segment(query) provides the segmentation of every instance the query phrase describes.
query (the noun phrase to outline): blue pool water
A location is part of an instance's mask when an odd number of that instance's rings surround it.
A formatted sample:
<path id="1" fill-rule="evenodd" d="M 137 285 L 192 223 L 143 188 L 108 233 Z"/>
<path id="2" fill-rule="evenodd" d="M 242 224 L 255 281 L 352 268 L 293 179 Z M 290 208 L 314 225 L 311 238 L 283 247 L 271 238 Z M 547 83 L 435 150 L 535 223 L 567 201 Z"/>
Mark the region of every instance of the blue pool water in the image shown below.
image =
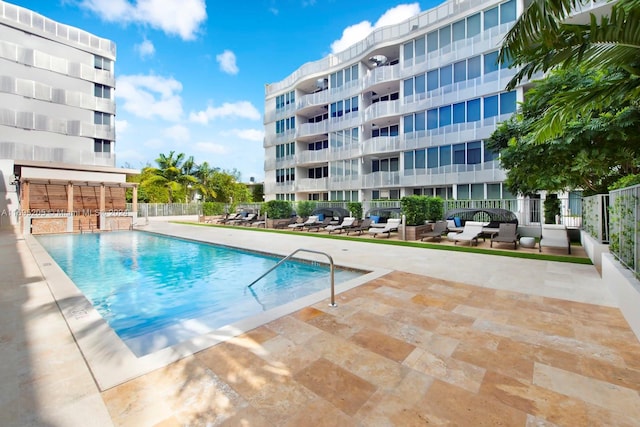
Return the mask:
<path id="1" fill-rule="evenodd" d="M 201 243 L 136 231 L 125 232 L 38 236 L 38 240 L 126 344 L 162 331 L 166 331 L 192 319 L 207 318 L 207 328 L 215 329 L 319 291 L 326 291 L 329 297 L 330 272 L 328 266 L 294 261 L 287 261 L 250 288 L 246 286 L 277 263 L 281 258 L 217 245 Z M 350 280 L 362 274 L 354 271 L 335 269 L 335 284 Z M 134 345 L 134 353 L 148 352 Z M 175 343 L 175 339 L 163 340 L 168 345 Z"/>

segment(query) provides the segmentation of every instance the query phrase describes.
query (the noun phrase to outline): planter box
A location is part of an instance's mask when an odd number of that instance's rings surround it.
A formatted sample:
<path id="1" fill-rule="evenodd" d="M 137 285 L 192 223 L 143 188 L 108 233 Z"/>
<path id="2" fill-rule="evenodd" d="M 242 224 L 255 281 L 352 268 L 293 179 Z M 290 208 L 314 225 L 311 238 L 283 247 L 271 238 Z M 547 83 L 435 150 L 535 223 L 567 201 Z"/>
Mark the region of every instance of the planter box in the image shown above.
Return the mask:
<path id="1" fill-rule="evenodd" d="M 419 240 L 422 233 L 432 230 L 432 224 L 423 224 L 425 225 L 411 226 L 405 226 L 405 239 L 408 241 L 412 241 Z"/>
<path id="2" fill-rule="evenodd" d="M 289 228 L 286 226 L 289 222 L 291 220 L 287 218 L 283 219 L 271 219 L 267 218 L 266 228 L 278 228 L 285 229 Z"/>

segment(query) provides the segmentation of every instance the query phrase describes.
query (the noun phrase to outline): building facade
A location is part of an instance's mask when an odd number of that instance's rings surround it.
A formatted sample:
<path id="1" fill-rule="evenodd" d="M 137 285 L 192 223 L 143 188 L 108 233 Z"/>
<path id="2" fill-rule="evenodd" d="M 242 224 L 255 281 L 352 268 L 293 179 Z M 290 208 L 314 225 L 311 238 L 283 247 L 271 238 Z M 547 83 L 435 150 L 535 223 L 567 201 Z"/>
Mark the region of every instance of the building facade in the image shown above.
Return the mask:
<path id="1" fill-rule="evenodd" d="M 126 174 L 133 172 L 115 168 L 115 83 L 114 64 L 116 57 L 116 46 L 112 41 L 101 38 L 82 30 L 56 22 L 30 10 L 0 1 L 0 171 L 0 199 L 2 211 L 1 225 L 18 222 L 22 214 L 37 206 L 39 211 L 60 213 L 61 209 L 72 213 L 78 207 L 91 206 L 95 211 L 105 206 L 104 194 L 115 194 L 111 200 L 124 207 L 124 189 L 126 185 Z M 90 187 L 92 196 L 84 196 Z"/>
<path id="2" fill-rule="evenodd" d="M 502 184 L 506 174 L 500 169 L 496 154 L 486 148 L 485 142 L 499 123 L 514 113 L 523 96 L 523 87 L 510 91 L 503 90 L 516 71 L 497 63 L 498 50 L 504 36 L 522 10 L 523 2 L 515 0 L 452 0 L 401 23 L 379 29 L 345 51 L 305 65 L 280 82 L 267 85 L 265 101 L 265 199 L 359 201 L 381 199 L 398 199 L 406 195 L 437 195 L 444 198 L 467 199 L 490 199 L 511 198 Z"/>

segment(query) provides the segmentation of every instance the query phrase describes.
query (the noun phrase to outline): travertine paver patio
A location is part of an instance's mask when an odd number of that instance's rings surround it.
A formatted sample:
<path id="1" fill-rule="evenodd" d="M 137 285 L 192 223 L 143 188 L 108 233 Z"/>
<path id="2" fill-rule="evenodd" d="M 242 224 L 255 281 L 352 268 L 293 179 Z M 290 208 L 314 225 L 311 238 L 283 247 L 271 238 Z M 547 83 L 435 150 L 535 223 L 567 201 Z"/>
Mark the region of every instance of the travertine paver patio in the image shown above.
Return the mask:
<path id="1" fill-rule="evenodd" d="M 338 296 L 339 309 L 329 308 L 326 301 L 284 317 L 162 369 L 102 393 L 115 425 L 150 425 L 345 426 L 480 425 L 556 425 L 567 426 L 640 425 L 640 344 L 617 309 L 513 292 L 494 290 L 396 271 Z"/>

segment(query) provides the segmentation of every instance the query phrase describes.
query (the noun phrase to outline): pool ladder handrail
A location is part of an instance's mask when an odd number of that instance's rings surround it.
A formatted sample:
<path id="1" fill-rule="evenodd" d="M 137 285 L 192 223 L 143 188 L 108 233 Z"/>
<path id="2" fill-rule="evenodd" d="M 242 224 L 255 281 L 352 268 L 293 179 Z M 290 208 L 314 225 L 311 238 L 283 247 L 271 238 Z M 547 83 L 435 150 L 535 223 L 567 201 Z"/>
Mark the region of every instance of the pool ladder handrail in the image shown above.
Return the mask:
<path id="1" fill-rule="evenodd" d="M 329 306 L 336 307 L 337 305 L 335 302 L 335 293 L 334 270 L 334 263 L 332 257 L 328 254 L 324 252 L 309 249 L 299 248 L 294 251 L 281 260 L 268 270 L 259 277 L 249 284 L 247 287 L 250 288 L 257 282 L 286 261 L 292 258 L 296 253 L 301 252 L 305 252 L 317 254 L 326 256 L 329 260 L 330 266 L 331 290 L 331 300 Z"/>

